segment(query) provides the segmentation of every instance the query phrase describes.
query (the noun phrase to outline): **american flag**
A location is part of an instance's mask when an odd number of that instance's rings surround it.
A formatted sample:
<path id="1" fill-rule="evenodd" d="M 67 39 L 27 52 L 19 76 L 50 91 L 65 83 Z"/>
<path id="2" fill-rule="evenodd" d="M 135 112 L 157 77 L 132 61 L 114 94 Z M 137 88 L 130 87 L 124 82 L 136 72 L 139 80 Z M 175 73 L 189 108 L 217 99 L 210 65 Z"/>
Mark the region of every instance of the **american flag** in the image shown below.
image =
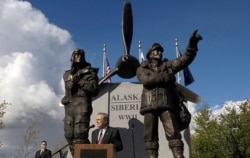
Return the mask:
<path id="1" fill-rule="evenodd" d="M 105 64 L 106 62 L 105 66 L 106 68 L 105 71 L 106 69 L 105 75 L 109 74 L 111 71 L 111 70 L 108 59 L 107 58 L 106 56 L 106 61 Z M 109 83 L 111 83 L 112 82 L 111 78 L 108 78 L 107 81 Z"/>

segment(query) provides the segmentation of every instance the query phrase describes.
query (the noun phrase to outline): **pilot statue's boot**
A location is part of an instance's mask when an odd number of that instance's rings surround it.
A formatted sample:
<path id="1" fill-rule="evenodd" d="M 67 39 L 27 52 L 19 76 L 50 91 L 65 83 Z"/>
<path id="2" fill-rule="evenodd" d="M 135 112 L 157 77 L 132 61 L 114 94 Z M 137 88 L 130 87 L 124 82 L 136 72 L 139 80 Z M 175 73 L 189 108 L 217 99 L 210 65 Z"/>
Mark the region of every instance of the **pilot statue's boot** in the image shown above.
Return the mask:
<path id="1" fill-rule="evenodd" d="M 158 158 L 158 152 L 159 146 L 158 142 L 145 142 L 144 145 L 145 143 L 147 157 L 145 158 Z"/>
<path id="2" fill-rule="evenodd" d="M 182 141 L 183 140 L 177 139 L 173 140 L 170 140 L 169 142 L 169 146 L 172 152 L 174 158 L 185 158 L 183 154 L 184 150 L 184 145 Z"/>
<path id="3" fill-rule="evenodd" d="M 158 151 L 156 150 L 146 150 L 147 158 L 158 158 Z"/>

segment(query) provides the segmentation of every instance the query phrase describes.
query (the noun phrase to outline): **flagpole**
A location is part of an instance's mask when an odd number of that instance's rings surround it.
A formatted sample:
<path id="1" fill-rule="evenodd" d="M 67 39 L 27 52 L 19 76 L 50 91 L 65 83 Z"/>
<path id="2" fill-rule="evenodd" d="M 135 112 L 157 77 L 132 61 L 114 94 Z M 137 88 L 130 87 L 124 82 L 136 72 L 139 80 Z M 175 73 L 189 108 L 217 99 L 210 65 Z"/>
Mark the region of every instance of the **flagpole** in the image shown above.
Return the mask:
<path id="1" fill-rule="evenodd" d="M 176 37 L 175 41 L 176 51 L 176 57 L 178 58 L 180 56 L 179 51 L 178 44 L 178 40 Z M 181 84 L 180 83 L 180 79 L 181 80 L 180 76 L 180 72 L 178 72 L 177 75 L 177 83 Z"/>
<path id="2" fill-rule="evenodd" d="M 104 77 L 106 73 L 105 67 L 106 53 L 106 44 L 104 44 L 103 47 L 103 75 L 102 76 Z"/>
<path id="3" fill-rule="evenodd" d="M 142 50 L 141 46 L 141 42 L 140 39 L 138 43 L 139 53 L 139 57 L 138 55 L 139 59 L 140 64 L 141 62 L 141 48 Z"/>

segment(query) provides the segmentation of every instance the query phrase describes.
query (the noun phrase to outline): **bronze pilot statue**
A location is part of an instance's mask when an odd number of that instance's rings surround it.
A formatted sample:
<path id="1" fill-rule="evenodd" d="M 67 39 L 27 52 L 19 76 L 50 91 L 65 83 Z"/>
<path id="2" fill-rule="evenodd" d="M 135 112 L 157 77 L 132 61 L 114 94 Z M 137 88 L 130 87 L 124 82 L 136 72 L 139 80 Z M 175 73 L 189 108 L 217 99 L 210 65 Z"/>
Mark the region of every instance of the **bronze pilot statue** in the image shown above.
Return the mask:
<path id="1" fill-rule="evenodd" d="M 162 46 L 158 43 L 154 43 L 146 55 L 147 60 L 142 62 L 140 66 L 137 70 L 137 77 L 139 81 L 143 84 L 143 89 L 141 101 L 141 105 L 140 112 L 144 117 L 144 142 L 146 150 L 147 158 L 158 158 L 159 141 L 158 132 L 158 126 L 159 118 L 162 123 L 165 133 L 166 138 L 169 144 L 169 147 L 172 151 L 174 158 L 184 158 L 183 153 L 184 149 L 184 145 L 182 140 L 181 131 L 184 127 L 181 127 L 179 115 L 183 101 L 181 95 L 176 90 L 176 81 L 175 74 L 180 71 L 184 68 L 188 66 L 194 59 L 198 50 L 197 43 L 203 38 L 197 34 L 197 30 L 195 30 L 191 37 L 185 53 L 181 56 L 173 60 L 164 59 L 162 54 L 164 50 Z"/>
<path id="2" fill-rule="evenodd" d="M 71 59 L 71 69 L 66 71 L 63 76 L 64 81 L 65 85 L 65 95 L 60 102 L 64 105 L 65 110 L 64 127 L 65 137 L 69 145 L 70 150 L 73 156 L 74 154 L 74 144 L 89 144 L 90 142 L 88 138 L 88 129 L 90 121 L 90 117 L 92 113 L 92 96 L 97 95 L 98 91 L 98 75 L 97 77 L 98 69 L 96 68 L 92 68 L 90 63 L 86 62 L 85 58 L 85 54 L 84 50 L 80 49 L 75 49 L 72 54 Z"/>

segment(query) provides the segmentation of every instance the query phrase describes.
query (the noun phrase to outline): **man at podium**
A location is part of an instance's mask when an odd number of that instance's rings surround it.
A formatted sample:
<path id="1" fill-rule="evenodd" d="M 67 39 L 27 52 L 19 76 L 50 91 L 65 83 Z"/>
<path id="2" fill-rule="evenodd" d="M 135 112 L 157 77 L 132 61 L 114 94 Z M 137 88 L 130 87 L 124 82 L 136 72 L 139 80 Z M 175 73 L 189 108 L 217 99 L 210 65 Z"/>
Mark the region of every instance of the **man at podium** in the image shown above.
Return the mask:
<path id="1" fill-rule="evenodd" d="M 119 131 L 118 129 L 114 128 L 109 126 L 109 115 L 106 113 L 98 113 L 96 118 L 96 122 L 98 129 L 94 130 L 92 133 L 92 144 L 113 144 L 115 149 L 117 152 L 122 150 L 123 148 L 123 146 Z"/>

